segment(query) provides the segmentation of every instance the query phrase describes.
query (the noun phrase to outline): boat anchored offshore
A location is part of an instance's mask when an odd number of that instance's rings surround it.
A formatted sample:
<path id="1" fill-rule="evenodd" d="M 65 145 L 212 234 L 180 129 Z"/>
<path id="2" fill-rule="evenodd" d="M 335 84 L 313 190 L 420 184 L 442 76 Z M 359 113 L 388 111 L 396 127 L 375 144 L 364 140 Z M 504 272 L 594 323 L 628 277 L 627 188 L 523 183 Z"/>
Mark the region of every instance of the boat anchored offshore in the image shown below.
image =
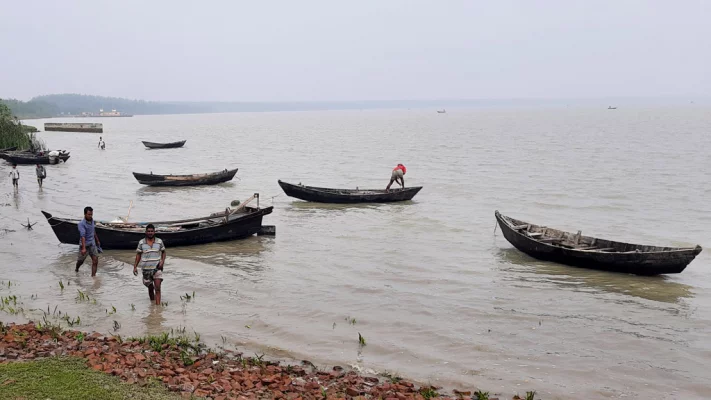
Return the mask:
<path id="1" fill-rule="evenodd" d="M 165 175 L 138 173 L 132 173 L 139 183 L 151 186 L 184 186 L 213 185 L 229 181 L 233 179 L 238 170 L 237 168 L 230 170 L 225 170 L 213 173 L 180 175 Z"/>
<path id="2" fill-rule="evenodd" d="M 175 148 L 179 148 L 183 146 L 186 142 L 186 140 L 185 140 L 180 141 L 167 143 L 158 143 L 154 142 L 142 141 L 143 144 L 150 149 L 160 149 Z"/>
<path id="3" fill-rule="evenodd" d="M 388 191 L 381 189 L 346 189 L 324 188 L 292 184 L 278 180 L 279 184 L 288 196 L 308 201 L 326 203 L 377 203 L 394 202 L 411 200 L 423 187 L 413 187 L 393 189 Z"/>
<path id="4" fill-rule="evenodd" d="M 576 234 L 533 224 L 505 216 L 496 211 L 495 217 L 506 239 L 519 250 L 537 259 L 556 262 L 577 267 L 642 275 L 681 273 L 686 267 L 702 250 L 701 246 L 685 248 L 664 247 L 625 243 L 585 236 L 579 230 Z"/>

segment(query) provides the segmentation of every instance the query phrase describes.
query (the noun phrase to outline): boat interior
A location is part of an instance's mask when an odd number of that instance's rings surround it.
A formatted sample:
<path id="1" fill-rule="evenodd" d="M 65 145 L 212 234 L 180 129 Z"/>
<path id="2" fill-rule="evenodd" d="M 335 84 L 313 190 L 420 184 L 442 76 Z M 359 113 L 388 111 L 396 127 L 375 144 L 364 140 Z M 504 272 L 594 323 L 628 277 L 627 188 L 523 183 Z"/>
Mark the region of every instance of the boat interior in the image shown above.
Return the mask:
<path id="1" fill-rule="evenodd" d="M 335 194 L 346 195 L 372 195 L 377 194 L 392 193 L 414 188 L 415 187 L 410 187 L 403 189 L 399 187 L 390 189 L 389 192 L 384 189 L 360 189 L 357 187 L 353 189 L 326 188 L 306 186 L 302 184 L 292 185 L 308 189 L 326 192 Z"/>
<path id="2" fill-rule="evenodd" d="M 182 231 L 216 226 L 242 218 L 250 214 L 260 211 L 262 209 L 255 207 L 245 207 L 247 206 L 233 209 L 228 208 L 222 212 L 213 213 L 208 216 L 188 219 L 168 221 L 146 222 L 127 222 L 122 218 L 111 221 L 96 221 L 96 226 L 108 229 L 113 229 L 131 232 L 143 232 L 148 224 L 154 224 L 157 233 L 162 233 Z M 68 220 L 66 221 L 78 222 L 78 220 Z"/>
<path id="3" fill-rule="evenodd" d="M 583 236 L 581 231 L 573 233 L 534 224 L 500 215 L 507 222 L 511 229 L 536 241 L 558 247 L 582 251 L 588 251 L 612 253 L 627 253 L 660 252 L 682 250 L 681 248 L 652 246 L 626 243 L 596 238 L 597 237 Z"/>

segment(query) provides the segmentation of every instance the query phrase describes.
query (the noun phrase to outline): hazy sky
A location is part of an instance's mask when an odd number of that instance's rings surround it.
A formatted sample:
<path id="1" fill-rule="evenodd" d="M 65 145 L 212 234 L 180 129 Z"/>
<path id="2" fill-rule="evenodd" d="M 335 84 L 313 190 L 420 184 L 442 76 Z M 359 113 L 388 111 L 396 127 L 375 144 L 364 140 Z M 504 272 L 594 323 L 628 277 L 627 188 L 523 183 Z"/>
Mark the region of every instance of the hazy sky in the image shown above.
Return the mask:
<path id="1" fill-rule="evenodd" d="M 533 98 L 581 98 L 619 96 L 711 96 L 711 0 L 665 1 L 648 0 L 632 1 L 619 0 L 423 1 L 404 0 L 300 1 L 64 1 L 0 0 L 0 97 L 28 99 L 35 95 L 67 92 L 159 100 L 192 100 L 249 101 Z"/>

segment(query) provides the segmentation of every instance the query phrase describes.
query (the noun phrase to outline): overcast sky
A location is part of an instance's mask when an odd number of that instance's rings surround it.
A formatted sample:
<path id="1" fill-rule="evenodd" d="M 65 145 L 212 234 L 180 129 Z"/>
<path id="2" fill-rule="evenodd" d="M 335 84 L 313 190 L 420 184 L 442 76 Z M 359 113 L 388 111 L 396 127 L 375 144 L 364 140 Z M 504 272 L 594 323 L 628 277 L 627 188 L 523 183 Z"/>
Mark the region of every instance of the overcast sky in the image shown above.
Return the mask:
<path id="1" fill-rule="evenodd" d="M 35 95 L 55 93 L 80 93 L 157 100 L 282 101 L 319 100 L 381 100 L 523 98 L 590 98 L 616 96 L 675 97 L 711 96 L 711 0 L 576 1 L 572 0 L 504 1 L 445 0 L 271 1 L 64 1 L 0 0 L 0 97 L 28 99 Z"/>

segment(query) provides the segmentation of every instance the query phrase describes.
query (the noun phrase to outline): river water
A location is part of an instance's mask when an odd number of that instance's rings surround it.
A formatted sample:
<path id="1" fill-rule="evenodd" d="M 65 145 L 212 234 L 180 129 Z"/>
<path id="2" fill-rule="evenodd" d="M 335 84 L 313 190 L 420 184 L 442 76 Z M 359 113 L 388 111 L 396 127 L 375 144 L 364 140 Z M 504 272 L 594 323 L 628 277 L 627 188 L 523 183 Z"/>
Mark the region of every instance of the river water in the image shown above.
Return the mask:
<path id="1" fill-rule="evenodd" d="M 43 132 L 39 135 L 52 148 L 69 149 L 73 157 L 65 164 L 50 167 L 42 192 L 34 181 L 32 167 L 21 167 L 20 190 L 13 194 L 9 177 L 0 190 L 1 227 L 15 232 L 0 231 L 0 295 L 17 294 L 25 313 L 15 316 L 0 312 L 2 321 L 37 319 L 47 307 L 81 317 L 81 329 L 112 332 L 116 320 L 123 335 L 154 333 L 182 326 L 198 332 L 211 344 L 235 344 L 246 351 L 299 360 L 307 358 L 320 365 L 349 365 L 368 371 L 392 373 L 448 388 L 479 388 L 509 396 L 535 389 L 542 398 L 638 398 L 699 399 L 711 397 L 711 296 L 711 256 L 707 249 L 679 276 L 643 277 L 583 270 L 534 260 L 515 250 L 494 227 L 494 211 L 520 219 L 595 236 L 647 244 L 709 247 L 711 109 L 691 106 L 686 108 L 569 109 L 458 109 L 440 115 L 431 110 L 396 110 L 149 116 L 101 119 L 105 134 Z M 130 201 L 135 202 L 129 218 L 136 221 L 199 216 L 224 209 L 234 198 L 243 200 L 259 191 L 262 204 L 276 207 L 263 223 L 277 225 L 277 236 L 168 250 L 163 295 L 166 307 L 151 306 L 140 280 L 131 274 L 132 251 L 106 251 L 101 257 L 98 277 L 91 278 L 88 264 L 76 275 L 73 268 L 77 247 L 59 243 L 39 210 L 80 219 L 84 205 L 92 206 L 99 221 L 126 215 Z M 425 186 L 411 203 L 347 206 L 306 203 L 283 195 L 276 180 L 330 187 L 385 187 L 397 162 L 407 165 L 406 184 Z M 140 186 L 130 172 L 177 173 L 211 172 L 238 166 L 236 180 L 219 186 L 159 189 Z M 146 151 L 139 141 L 171 141 L 188 139 L 184 149 Z M 96 304 L 76 301 L 78 288 L 97 300 Z M 37 224 L 31 232 L 21 228 L 27 219 Z M 195 291 L 196 298 L 186 303 L 179 296 Z M 99 135 L 105 138 L 107 150 L 97 149 Z M 358 332 L 366 338 L 367 346 L 359 348 Z M 6 177 L 10 167 L 2 161 L 0 173 Z M 44 119 L 27 122 L 42 128 Z"/>

